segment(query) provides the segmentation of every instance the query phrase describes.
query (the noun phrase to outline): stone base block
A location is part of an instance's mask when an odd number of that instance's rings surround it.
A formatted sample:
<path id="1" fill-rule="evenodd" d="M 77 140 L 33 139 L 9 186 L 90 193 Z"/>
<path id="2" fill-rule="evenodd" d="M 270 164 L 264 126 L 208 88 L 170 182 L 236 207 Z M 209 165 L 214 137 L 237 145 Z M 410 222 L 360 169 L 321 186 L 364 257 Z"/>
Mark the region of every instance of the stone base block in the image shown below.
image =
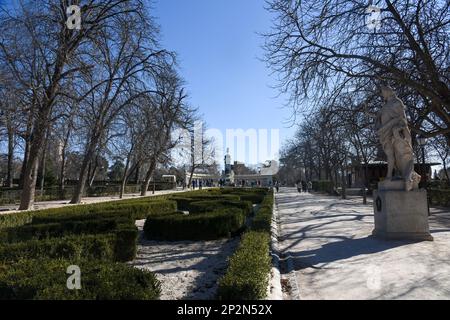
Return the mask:
<path id="1" fill-rule="evenodd" d="M 425 240 L 432 241 L 433 239 L 429 231 L 427 197 L 427 193 L 424 189 L 408 191 L 396 190 L 383 190 L 374 191 L 374 205 L 375 228 L 372 235 L 387 239 L 410 240 Z"/>

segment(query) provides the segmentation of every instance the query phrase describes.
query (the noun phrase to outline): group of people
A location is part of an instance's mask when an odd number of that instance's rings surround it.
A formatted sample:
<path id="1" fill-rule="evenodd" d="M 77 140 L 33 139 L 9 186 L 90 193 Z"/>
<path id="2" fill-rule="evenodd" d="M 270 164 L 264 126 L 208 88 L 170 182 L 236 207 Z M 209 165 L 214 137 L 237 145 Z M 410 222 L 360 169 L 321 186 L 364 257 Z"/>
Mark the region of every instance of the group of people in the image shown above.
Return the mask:
<path id="1" fill-rule="evenodd" d="M 297 189 L 299 193 L 303 192 L 307 193 L 311 191 L 309 190 L 312 190 L 312 183 L 313 182 L 309 181 L 300 180 L 295 184 Z"/>

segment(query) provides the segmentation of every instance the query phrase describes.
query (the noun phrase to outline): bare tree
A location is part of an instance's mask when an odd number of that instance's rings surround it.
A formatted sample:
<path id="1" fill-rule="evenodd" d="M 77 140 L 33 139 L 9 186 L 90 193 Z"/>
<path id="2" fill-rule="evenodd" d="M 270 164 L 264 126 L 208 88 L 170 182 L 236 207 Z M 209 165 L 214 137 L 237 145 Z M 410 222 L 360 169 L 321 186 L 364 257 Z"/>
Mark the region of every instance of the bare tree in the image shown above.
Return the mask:
<path id="1" fill-rule="evenodd" d="M 0 18 L 2 22 L 0 32 L 0 60 L 7 62 L 8 71 L 15 75 L 17 81 L 31 94 L 30 105 L 30 125 L 27 146 L 27 155 L 24 160 L 23 181 L 23 187 L 19 209 L 24 210 L 29 208 L 34 198 L 38 165 L 47 132 L 53 120 L 54 105 L 64 92 L 64 85 L 65 81 L 81 71 L 85 70 L 90 66 L 82 63 L 84 51 L 106 26 L 114 25 L 116 21 L 142 11 L 142 3 L 138 0 L 113 0 L 109 1 L 91 0 L 81 3 L 82 26 L 80 30 L 68 28 L 66 23 L 69 17 L 67 1 L 59 0 L 45 0 L 38 3 L 33 1 L 22 1 L 16 7 L 2 11 Z"/>
<path id="2" fill-rule="evenodd" d="M 144 95 L 155 91 L 151 88 L 152 78 L 158 76 L 158 63 L 167 52 L 154 46 L 153 33 L 149 32 L 148 25 L 144 20 L 138 21 L 130 20 L 130 17 L 124 17 L 115 25 L 113 30 L 105 29 L 96 40 L 96 49 L 91 59 L 96 62 L 96 66 L 87 76 L 86 86 L 88 90 L 81 99 L 85 105 L 81 110 L 81 117 L 86 124 L 87 130 L 85 150 L 85 156 L 81 165 L 78 183 L 70 203 L 79 203 L 88 177 L 88 167 L 93 160 L 101 142 L 105 144 L 115 133 L 113 128 L 115 121 L 119 119 L 119 115 L 129 107 L 133 101 Z"/>
<path id="3" fill-rule="evenodd" d="M 14 94 L 16 93 L 11 82 L 7 80 L 6 74 L 0 73 L 0 129 L 4 128 L 4 132 L 1 132 L 2 135 L 5 134 L 7 138 L 7 168 L 6 187 L 11 188 L 13 187 L 14 166 L 14 153 L 16 145 L 16 129 L 19 123 L 18 122 L 17 115 L 15 111 L 15 103 Z"/>
<path id="4" fill-rule="evenodd" d="M 171 150 L 179 143 L 179 137 L 173 137 L 173 132 L 178 128 L 186 128 L 191 122 L 196 110 L 190 107 L 185 100 L 187 96 L 182 86 L 182 82 L 176 73 L 169 68 L 165 73 L 160 76 L 157 82 L 157 94 L 152 96 L 149 102 L 153 107 L 146 110 L 155 110 L 158 112 L 153 112 L 147 115 L 148 123 L 153 123 L 152 131 L 148 136 L 147 143 L 144 144 L 145 149 L 141 154 L 143 155 L 141 164 L 147 164 L 147 169 L 141 185 L 141 195 L 145 197 L 153 174 L 158 163 L 167 162 L 170 157 Z"/>
<path id="5" fill-rule="evenodd" d="M 373 83 L 382 79 L 398 90 L 414 96 L 414 104 L 420 111 L 420 120 L 413 123 L 412 130 L 429 137 L 444 135 L 450 145 L 450 105 L 449 46 L 450 2 L 437 0 L 423 1 L 394 1 L 386 0 L 377 2 L 382 13 L 379 28 L 366 27 L 369 5 L 366 1 L 350 0 L 316 1 L 312 0 L 268 0 L 267 9 L 276 16 L 272 31 L 266 34 L 267 63 L 280 77 L 280 89 L 290 94 L 294 111 L 303 111 L 310 106 L 318 108 L 328 103 L 348 87 L 366 87 L 368 91 L 373 91 Z"/>
<path id="6" fill-rule="evenodd" d="M 206 136 L 206 127 L 205 123 L 200 121 L 196 121 L 190 131 L 189 151 L 184 154 L 188 157 L 189 171 L 189 175 L 188 186 L 191 186 L 194 173 L 198 169 L 202 169 L 205 171 L 207 171 L 209 167 L 215 163 L 216 157 L 215 159 L 216 147 L 215 142 L 213 138 Z"/>
<path id="7" fill-rule="evenodd" d="M 448 164 L 448 159 L 450 155 L 450 148 L 443 137 L 434 137 L 430 142 L 431 147 L 442 163 L 443 169 L 444 174 L 448 183 L 450 184 L 450 180 Z"/>

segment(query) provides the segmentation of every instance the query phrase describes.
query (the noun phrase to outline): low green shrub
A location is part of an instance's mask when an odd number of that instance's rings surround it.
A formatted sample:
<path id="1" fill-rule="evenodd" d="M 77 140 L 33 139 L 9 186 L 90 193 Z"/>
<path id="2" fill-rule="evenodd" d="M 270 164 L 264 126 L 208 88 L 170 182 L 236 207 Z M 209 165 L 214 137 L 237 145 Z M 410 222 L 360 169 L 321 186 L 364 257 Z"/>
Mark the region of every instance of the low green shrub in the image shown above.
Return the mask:
<path id="1" fill-rule="evenodd" d="M 204 213 L 211 212 L 217 209 L 222 208 L 235 207 L 241 209 L 246 215 L 250 215 L 253 210 L 253 204 L 249 201 L 241 201 L 219 200 L 205 200 L 201 201 L 191 202 L 189 206 L 189 213 Z"/>
<path id="2" fill-rule="evenodd" d="M 17 261 L 22 259 L 51 258 L 55 258 L 78 259 L 83 258 L 88 259 L 107 260 L 112 261 L 117 260 L 115 257 L 116 236 L 112 234 L 107 234 L 103 235 L 93 235 L 71 236 L 66 237 L 40 240 L 33 240 L 9 244 L 4 244 L 0 245 L 0 262 L 4 263 Z"/>
<path id="3" fill-rule="evenodd" d="M 115 234 L 116 241 L 115 242 L 114 253 L 114 257 L 115 261 L 125 262 L 134 260 L 136 256 L 137 252 L 137 247 L 138 231 L 135 226 L 133 227 L 119 228 Z"/>
<path id="4" fill-rule="evenodd" d="M 37 260 L 23 260 L 10 264 L 0 265 L 0 300 L 27 300 L 31 299 L 38 300 L 145 300 L 158 299 L 161 291 L 159 282 L 154 274 L 148 271 L 138 269 L 122 263 L 114 263 L 97 260 L 57 260 L 39 259 Z M 81 276 L 81 290 L 68 290 L 67 285 L 68 276 L 67 268 L 72 265 L 80 266 Z"/>
<path id="5" fill-rule="evenodd" d="M 260 204 L 263 200 L 265 196 L 265 194 L 260 194 L 257 193 L 253 194 L 244 194 L 240 195 L 240 199 L 243 201 L 249 201 L 254 204 Z"/>
<path id="6" fill-rule="evenodd" d="M 144 234 L 147 239 L 156 240 L 178 241 L 183 240 L 211 240 L 229 236 L 243 229 L 245 220 L 245 215 L 243 211 L 237 208 L 224 208 L 209 213 L 205 213 L 190 215 L 185 215 L 178 213 L 168 215 L 150 216 L 147 219 L 144 226 Z"/>
<path id="7" fill-rule="evenodd" d="M 269 281 L 269 276 L 271 265 L 271 258 L 269 252 L 269 244 L 270 238 L 268 233 L 264 232 L 257 232 L 251 231 L 245 233 L 237 250 L 232 256 L 229 261 L 229 266 L 225 275 L 219 281 L 218 294 L 218 298 L 222 300 L 251 300 L 264 299 L 267 294 L 267 289 Z"/>
<path id="8" fill-rule="evenodd" d="M 273 192 L 269 192 L 264 198 L 260 205 L 262 207 L 266 206 L 267 207 L 273 208 L 274 203 L 274 199 Z"/>
<path id="9" fill-rule="evenodd" d="M 265 196 L 260 205 L 254 217 L 251 225 L 251 229 L 255 231 L 264 231 L 270 233 L 271 229 L 273 209 L 273 205 L 274 201 L 273 192 L 270 192 Z"/>
<path id="10" fill-rule="evenodd" d="M 201 195 L 190 197 L 195 201 L 199 201 L 206 200 L 204 201 L 211 200 L 219 200 L 236 201 L 240 201 L 240 196 L 238 195 L 224 195 L 220 194 L 220 195 L 213 194 L 211 195 Z"/>
<path id="11" fill-rule="evenodd" d="M 441 206 L 446 207 L 450 207 L 450 189 L 428 189 L 428 197 L 430 200 L 430 204 L 433 205 Z"/>
<path id="12" fill-rule="evenodd" d="M 251 226 L 251 229 L 257 231 L 262 231 L 269 232 L 271 231 L 272 215 L 272 210 L 270 207 L 264 206 L 259 209 L 257 213 L 253 219 Z"/>
<path id="13" fill-rule="evenodd" d="M 37 224 L 57 222 L 69 220 L 91 220 L 100 217 L 104 218 L 120 216 L 125 217 L 129 217 L 134 220 L 138 220 L 145 219 L 148 215 L 172 212 L 176 210 L 176 201 L 160 200 L 151 202 L 145 201 L 139 201 L 123 203 L 119 201 L 116 203 L 110 203 L 106 205 L 102 204 L 98 204 L 84 207 L 79 207 L 82 209 L 74 210 L 68 210 L 65 208 L 52 209 L 51 211 L 36 215 L 32 219 L 32 223 Z"/>
<path id="14" fill-rule="evenodd" d="M 220 189 L 222 194 L 266 194 L 268 190 L 267 188 L 235 188 L 228 187 Z"/>
<path id="15" fill-rule="evenodd" d="M 192 199 L 191 198 L 178 196 L 176 198 L 175 196 L 171 198 L 172 200 L 176 201 L 177 205 L 177 210 L 188 211 L 189 211 L 190 207 L 191 206 L 189 206 L 192 201 Z"/>
<path id="16" fill-rule="evenodd" d="M 177 209 L 184 211 L 192 211 L 190 204 L 193 202 L 206 201 L 225 201 L 223 200 L 232 201 L 240 201 L 240 197 L 237 195 L 225 195 L 209 194 L 205 192 L 199 193 L 190 193 L 186 194 L 184 193 L 181 195 L 172 196 L 171 199 L 177 202 Z"/>
<path id="17" fill-rule="evenodd" d="M 73 215 L 79 216 L 86 214 L 97 214 L 102 213 L 106 215 L 108 213 L 112 215 L 119 213 L 125 214 L 125 212 L 129 212 L 135 220 L 141 219 L 145 219 L 148 215 L 166 212 L 172 212 L 176 210 L 176 202 L 164 199 L 168 196 L 148 197 L 137 198 L 84 205 L 78 205 L 31 211 L 27 211 L 5 214 L 0 215 L 0 229 L 15 227 L 30 223 L 33 219 L 35 223 L 46 223 L 52 220 L 57 220 L 63 217 Z M 53 215 L 55 219 L 51 218 Z"/>
<path id="18" fill-rule="evenodd" d="M 127 226 L 131 227 L 134 226 L 134 222 L 129 218 L 124 218 L 120 219 L 116 218 L 103 218 L 105 219 L 100 219 L 81 221 L 75 221 L 69 220 L 58 223 L 36 224 L 30 224 L 8 229 L 5 232 L 7 235 L 8 242 L 17 242 L 31 240 L 37 240 L 56 237 L 61 237 L 78 234 L 99 234 L 110 233 L 122 226 Z"/>
<path id="19" fill-rule="evenodd" d="M 14 227 L 26 224 L 30 222 L 31 222 L 32 218 L 35 213 L 34 211 L 25 211 L 21 212 L 0 214 L 0 229 L 2 229 Z"/>

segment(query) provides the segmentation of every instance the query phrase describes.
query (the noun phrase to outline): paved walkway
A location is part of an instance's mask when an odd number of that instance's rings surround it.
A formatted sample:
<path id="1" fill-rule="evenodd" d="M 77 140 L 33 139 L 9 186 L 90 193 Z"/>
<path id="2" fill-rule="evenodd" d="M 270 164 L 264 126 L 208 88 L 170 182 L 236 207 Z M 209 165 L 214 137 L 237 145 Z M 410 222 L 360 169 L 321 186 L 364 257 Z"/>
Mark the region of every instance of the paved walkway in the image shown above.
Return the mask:
<path id="1" fill-rule="evenodd" d="M 136 198 L 141 197 L 139 192 L 134 194 L 125 194 L 123 198 L 124 199 L 120 199 L 119 196 L 92 197 L 83 197 L 80 204 L 101 203 L 99 202 L 115 201 Z M 35 202 L 33 208 L 30 210 L 36 210 L 54 208 L 74 205 L 69 203 L 71 200 L 57 200 L 53 201 L 45 201 Z M 176 193 L 191 191 L 191 189 L 186 189 L 184 190 L 180 189 L 175 190 L 171 190 L 155 191 L 155 195 L 150 191 L 148 192 L 146 197 L 157 196 Z M 0 214 L 7 214 L 17 212 L 18 206 L 16 203 L 11 205 L 0 205 Z M 202 189 L 208 189 L 207 187 Z"/>
<path id="2" fill-rule="evenodd" d="M 298 288 L 298 296 L 291 294 L 290 299 L 450 299 L 450 211 L 442 209 L 432 209 L 430 220 L 430 230 L 434 238 L 433 242 L 384 241 L 372 237 L 373 221 L 372 203 L 363 206 L 361 197 L 345 200 L 323 195 L 299 194 L 292 188 L 284 188 L 276 195 L 281 231 L 280 247 L 285 256 L 291 256 L 290 265 L 293 271 L 283 274 L 284 281 L 294 288 Z"/>

